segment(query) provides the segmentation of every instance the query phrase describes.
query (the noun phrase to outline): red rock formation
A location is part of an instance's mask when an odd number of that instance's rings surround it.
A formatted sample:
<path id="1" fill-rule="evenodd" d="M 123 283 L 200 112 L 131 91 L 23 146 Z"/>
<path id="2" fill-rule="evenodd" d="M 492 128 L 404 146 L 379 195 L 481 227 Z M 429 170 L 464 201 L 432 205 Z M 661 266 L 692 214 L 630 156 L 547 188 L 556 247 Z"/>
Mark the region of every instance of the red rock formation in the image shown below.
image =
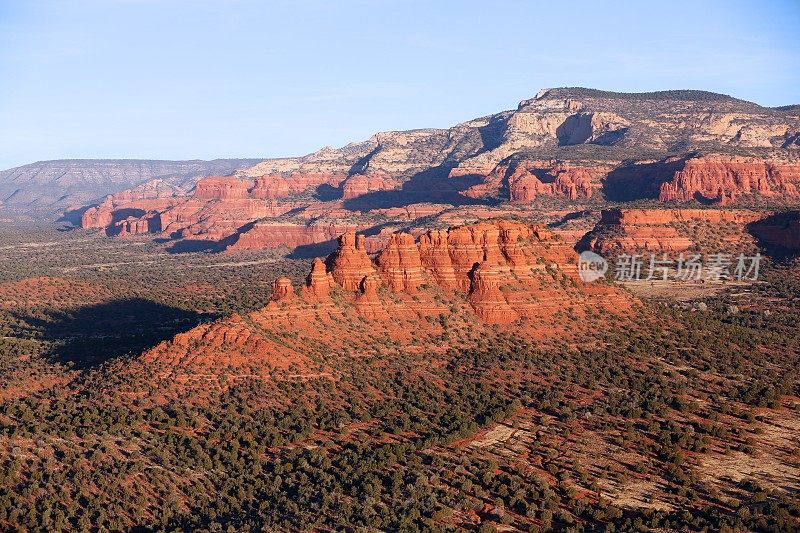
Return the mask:
<path id="1" fill-rule="evenodd" d="M 86 228 L 93 228 L 104 229 L 110 226 L 113 220 L 113 200 L 110 195 L 105 198 L 103 202 L 97 206 L 88 209 L 82 214 L 81 223 L 81 227 Z"/>
<path id="2" fill-rule="evenodd" d="M 343 233 L 357 230 L 355 225 L 319 222 L 308 224 L 287 222 L 286 223 L 267 221 L 259 223 L 239 234 L 235 242 L 228 247 L 228 251 L 251 250 L 285 247 L 292 248 L 329 242 L 335 239 Z"/>
<path id="3" fill-rule="evenodd" d="M 411 234 L 398 233 L 393 235 L 377 259 L 378 271 L 393 292 L 415 292 L 424 281 L 420 253 Z"/>
<path id="4" fill-rule="evenodd" d="M 619 225 L 623 226 L 668 224 L 676 222 L 692 220 L 699 220 L 716 223 L 727 222 L 734 222 L 744 224 L 758 219 L 761 215 L 755 211 L 741 210 L 699 209 L 609 209 L 601 211 L 601 223 L 605 225 Z"/>
<path id="5" fill-rule="evenodd" d="M 438 285 L 447 288 L 457 288 L 459 285 L 450 255 L 447 230 L 432 230 L 420 237 L 419 247 L 421 262 L 424 266 L 431 274 Z"/>
<path id="6" fill-rule="evenodd" d="M 489 323 L 511 323 L 518 319 L 519 315 L 508 303 L 500 288 L 503 277 L 497 264 L 492 265 L 489 261 L 482 263 L 473 270 L 469 295 L 469 300 L 477 315 L 483 320 Z"/>
<path id="7" fill-rule="evenodd" d="M 451 259 L 459 285 L 462 290 L 468 289 L 470 285 L 469 274 L 477 264 L 484 262 L 497 263 L 500 258 L 500 252 L 497 245 L 500 232 L 496 225 L 488 224 L 479 224 L 470 226 L 466 226 L 450 230 L 448 237 L 448 245 Z"/>
<path id="8" fill-rule="evenodd" d="M 252 185 L 251 180 L 244 180 L 233 177 L 224 177 L 214 176 L 200 179 L 195 186 L 194 198 L 205 200 L 218 200 L 241 199 L 248 198 L 249 194 L 248 190 Z"/>
<path id="9" fill-rule="evenodd" d="M 272 300 L 279 303 L 291 301 L 295 295 L 293 286 L 291 280 L 285 277 L 281 277 L 274 281 L 273 286 Z"/>
<path id="10" fill-rule="evenodd" d="M 402 181 L 393 178 L 384 174 L 368 174 L 366 175 L 359 174 L 349 177 L 344 181 L 342 198 L 346 200 L 358 197 L 371 192 L 390 190 L 395 190 L 402 187 Z"/>
<path id="11" fill-rule="evenodd" d="M 140 217 L 130 217 L 120 221 L 114 222 L 108 230 L 110 235 L 116 235 L 121 237 L 154 233 L 160 232 L 160 222 L 157 212 L 152 212 Z"/>
<path id="12" fill-rule="evenodd" d="M 451 169 L 448 175 L 448 179 L 467 178 L 476 178 L 480 179 L 480 183 L 473 185 L 461 192 L 462 195 L 472 198 L 484 198 L 497 197 L 502 186 L 507 168 L 505 165 L 499 165 L 495 167 L 477 167 L 473 166 L 461 167 L 461 166 Z"/>
<path id="13" fill-rule="evenodd" d="M 357 291 L 364 277 L 376 273 L 365 247 L 364 235 L 357 235 L 353 232 L 349 232 L 342 235 L 339 239 L 339 248 L 328 260 L 333 279 L 347 291 Z"/>
<path id="14" fill-rule="evenodd" d="M 678 252 L 692 248 L 696 244 L 690 237 L 680 234 L 674 225 L 679 222 L 696 221 L 718 224 L 723 223 L 734 223 L 742 226 L 762 216 L 757 212 L 741 210 L 697 209 L 610 209 L 602 211 L 600 221 L 594 232 L 597 236 L 592 243 L 592 247 L 600 254 L 607 253 L 612 250 Z"/>
<path id="15" fill-rule="evenodd" d="M 483 182 L 464 191 L 465 196 L 476 198 L 499 196 L 504 184 L 508 187 L 508 199 L 513 202 L 522 204 L 531 202 L 538 196 L 555 196 L 568 198 L 572 200 L 592 197 L 594 189 L 601 187 L 601 179 L 607 175 L 613 166 L 604 162 L 581 165 L 557 160 L 523 160 L 510 163 L 501 163 L 489 173 L 483 174 Z"/>
<path id="16" fill-rule="evenodd" d="M 424 269 L 428 270 L 439 285 L 450 288 L 470 289 L 470 272 L 480 263 L 507 265 L 510 269 L 531 264 L 532 258 L 523 251 L 520 241 L 534 237 L 539 241 L 547 239 L 544 230 L 522 224 L 502 221 L 477 223 L 448 230 L 433 230 L 421 236 L 419 246 L 421 261 Z"/>
<path id="17" fill-rule="evenodd" d="M 359 284 L 359 292 L 355 301 L 355 306 L 359 313 L 364 317 L 372 320 L 383 319 L 387 319 L 389 316 L 385 306 L 379 297 L 377 290 L 380 283 L 380 280 L 376 274 L 372 273 L 363 277 Z"/>
<path id="18" fill-rule="evenodd" d="M 411 296 L 406 288 L 391 295 L 380 288 L 381 280 L 365 253 L 363 239 L 347 232 L 340 240 L 340 250 L 328 259 L 329 271 L 320 259 L 315 261 L 305 287 L 295 296 L 288 278 L 275 281 L 272 301 L 264 308 L 245 317 L 235 315 L 211 324 L 201 325 L 153 348 L 132 363 L 163 378 L 165 384 L 194 382 L 200 391 L 211 383 L 224 388 L 229 381 L 212 379 L 234 368 L 245 368 L 249 378 L 280 376 L 299 377 L 323 372 L 324 363 L 315 363 L 306 355 L 326 347 L 332 350 L 361 350 L 390 355 L 396 345 L 409 349 L 448 349 L 442 345 L 443 322 L 450 319 L 469 324 L 469 331 L 461 331 L 475 338 L 498 331 L 486 324 L 506 324 L 504 331 L 533 338 L 569 334 L 562 322 L 553 317 L 567 307 L 576 314 L 618 315 L 629 312 L 634 300 L 610 286 L 570 283 L 570 268 L 578 259 L 571 247 L 549 238 L 547 231 L 526 224 L 499 220 L 446 230 L 428 232 L 420 242 L 428 245 L 426 257 L 432 267 L 452 266 L 454 256 L 458 265 L 478 255 L 486 258 L 464 275 L 469 283 L 464 290 L 443 290 L 419 286 Z M 413 244 L 408 235 L 392 238 L 386 264 L 407 264 L 403 258 Z M 337 281 L 348 291 L 337 291 L 336 298 L 326 296 Z M 373 322 L 366 327 L 352 328 L 356 317 Z M 426 277 L 436 279 L 432 270 L 426 271 Z M 454 269 L 450 280 L 457 286 Z"/>
<path id="19" fill-rule="evenodd" d="M 329 296 L 333 281 L 332 277 L 326 270 L 324 262 L 320 258 L 315 258 L 312 264 L 312 268 L 306 280 L 306 285 L 303 289 L 303 295 L 311 300 L 326 300 Z"/>
<path id="20" fill-rule="evenodd" d="M 676 173 L 671 181 L 662 184 L 659 196 L 659 201 L 689 201 L 700 197 L 714 200 L 723 204 L 729 203 L 742 195 L 779 196 L 800 198 L 800 162 L 769 160 L 740 156 L 712 155 L 693 158 L 686 161 L 683 168 Z"/>
<path id="21" fill-rule="evenodd" d="M 600 179 L 608 173 L 609 167 L 591 167 L 575 166 L 565 162 L 539 161 L 523 161 L 518 164 L 512 174 L 508 177 L 509 199 L 513 202 L 523 203 L 533 201 L 538 195 L 566 197 L 574 201 L 580 197 L 591 198 L 595 185 L 599 186 Z"/>
<path id="22" fill-rule="evenodd" d="M 278 199 L 286 197 L 292 193 L 288 182 L 283 176 L 277 175 L 265 175 L 255 179 L 254 186 L 250 191 L 253 197 L 261 199 Z"/>
<path id="23" fill-rule="evenodd" d="M 151 233 L 161 232 L 160 210 L 167 209 L 175 200 L 170 198 L 152 199 L 134 199 L 118 203 L 118 196 L 107 196 L 104 201 L 96 207 L 86 210 L 82 216 L 81 227 L 104 229 L 108 235 L 124 236 Z M 128 198 L 123 193 L 122 198 Z"/>
<path id="24" fill-rule="evenodd" d="M 332 187 L 339 187 L 342 182 L 346 179 L 346 175 L 336 174 L 314 173 L 292 173 L 287 176 L 277 175 L 266 175 L 256 178 L 254 185 L 250 192 L 253 198 L 264 199 L 277 199 L 284 198 L 290 195 L 301 193 L 309 189 L 318 187 L 321 185 L 328 185 Z"/>

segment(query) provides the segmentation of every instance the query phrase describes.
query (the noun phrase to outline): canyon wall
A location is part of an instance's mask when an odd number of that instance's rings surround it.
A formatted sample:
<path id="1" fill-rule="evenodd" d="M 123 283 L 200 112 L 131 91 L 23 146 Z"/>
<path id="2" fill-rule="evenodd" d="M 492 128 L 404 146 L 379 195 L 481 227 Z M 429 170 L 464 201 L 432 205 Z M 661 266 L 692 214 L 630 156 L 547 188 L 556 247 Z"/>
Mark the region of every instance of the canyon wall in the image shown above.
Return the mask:
<path id="1" fill-rule="evenodd" d="M 724 205 L 732 202 L 742 195 L 754 195 L 772 198 L 792 199 L 800 198 L 800 162 L 794 162 L 746 157 L 715 155 L 688 159 L 681 170 L 675 173 L 671 181 L 661 185 L 659 200 L 663 202 L 672 201 L 689 201 L 699 199 L 713 200 Z"/>

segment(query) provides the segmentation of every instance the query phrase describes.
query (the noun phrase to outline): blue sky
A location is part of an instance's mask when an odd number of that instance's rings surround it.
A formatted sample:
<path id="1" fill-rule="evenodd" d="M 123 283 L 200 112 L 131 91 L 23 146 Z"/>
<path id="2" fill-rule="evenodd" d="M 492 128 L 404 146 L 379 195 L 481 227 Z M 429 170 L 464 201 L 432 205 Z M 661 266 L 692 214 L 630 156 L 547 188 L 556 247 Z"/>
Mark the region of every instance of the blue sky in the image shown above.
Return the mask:
<path id="1" fill-rule="evenodd" d="M 337 146 L 366 138 L 376 131 L 445 126 L 515 106 L 544 87 L 584 86 L 624 92 L 687 88 L 711 90 L 773 106 L 800 102 L 800 0 L 767 1 L 573 2 L 375 0 L 328 2 L 312 0 L 275 1 L 203 0 L 0 0 L 0 168 L 55 158 L 150 158 L 173 159 L 302 155 L 326 145 Z"/>

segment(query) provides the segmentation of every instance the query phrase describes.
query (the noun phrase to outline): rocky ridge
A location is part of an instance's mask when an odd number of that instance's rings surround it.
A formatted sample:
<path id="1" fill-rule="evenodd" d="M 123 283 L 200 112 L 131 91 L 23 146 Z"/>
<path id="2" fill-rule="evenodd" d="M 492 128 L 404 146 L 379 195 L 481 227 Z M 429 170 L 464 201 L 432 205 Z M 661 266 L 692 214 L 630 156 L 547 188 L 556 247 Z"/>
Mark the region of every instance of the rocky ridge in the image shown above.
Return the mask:
<path id="1" fill-rule="evenodd" d="M 393 301 L 388 295 L 418 295 L 413 299 L 403 298 L 402 305 L 414 311 L 416 300 L 422 301 L 423 310 L 429 305 L 420 295 L 430 295 L 431 288 L 462 293 L 472 306 L 475 314 L 486 323 L 510 323 L 521 317 L 551 312 L 560 304 L 551 300 L 556 293 L 568 298 L 586 293 L 592 288 L 577 285 L 576 255 L 570 246 L 542 227 L 502 219 L 442 230 L 432 230 L 420 236 L 418 244 L 408 233 L 395 233 L 373 262 L 365 248 L 363 235 L 347 232 L 339 237 L 337 250 L 325 261 L 315 260 L 305 284 L 297 294 L 317 304 L 338 291 L 339 296 L 352 301 L 357 309 L 366 306 L 369 310 L 367 318 L 396 314 Z M 290 302 L 296 293 L 287 278 L 275 281 L 274 304 Z M 375 313 L 375 306 L 383 307 L 385 312 Z M 601 293 L 607 288 L 596 286 Z"/>
<path id="2" fill-rule="evenodd" d="M 227 176 L 206 177 L 198 181 L 190 194 L 141 195 L 127 190 L 86 211 L 82 222 L 85 227 L 100 227 L 110 234 L 161 233 L 172 238 L 212 242 L 219 248 L 233 250 L 306 246 L 328 243 L 345 230 L 372 230 L 366 246 L 372 252 L 387 244 L 390 233 L 402 227 L 419 235 L 432 218 L 442 219 L 466 206 L 488 218 L 502 216 L 511 206 L 522 216 L 538 213 L 543 202 L 600 208 L 630 201 L 772 205 L 800 205 L 800 113 L 794 108 L 770 109 L 722 95 L 695 91 L 624 94 L 574 88 L 542 90 L 535 98 L 521 102 L 516 109 L 462 123 L 447 130 L 430 129 L 383 133 L 339 149 L 326 148 L 305 157 L 269 160 Z"/>
<path id="3" fill-rule="evenodd" d="M 634 300 L 607 284 L 584 284 L 577 279 L 576 252 L 541 227 L 513 221 L 495 220 L 442 230 L 431 230 L 416 241 L 409 234 L 393 234 L 384 250 L 373 261 L 363 248 L 363 237 L 350 231 L 339 237 L 339 249 L 325 261 L 316 258 L 304 283 L 297 289 L 287 277 L 274 281 L 272 301 L 264 308 L 246 316 L 236 315 L 211 324 L 204 324 L 150 350 L 137 363 L 159 365 L 160 371 L 174 375 L 182 368 L 202 368 L 252 366 L 274 370 L 314 364 L 308 354 L 328 350 L 358 350 L 378 339 L 389 340 L 407 347 L 431 336 L 443 335 L 445 321 L 462 320 L 477 334 L 490 334 L 494 327 L 515 331 L 521 335 L 539 337 L 553 334 L 561 327 L 553 317 L 569 307 L 576 313 L 617 313 L 636 305 Z"/>

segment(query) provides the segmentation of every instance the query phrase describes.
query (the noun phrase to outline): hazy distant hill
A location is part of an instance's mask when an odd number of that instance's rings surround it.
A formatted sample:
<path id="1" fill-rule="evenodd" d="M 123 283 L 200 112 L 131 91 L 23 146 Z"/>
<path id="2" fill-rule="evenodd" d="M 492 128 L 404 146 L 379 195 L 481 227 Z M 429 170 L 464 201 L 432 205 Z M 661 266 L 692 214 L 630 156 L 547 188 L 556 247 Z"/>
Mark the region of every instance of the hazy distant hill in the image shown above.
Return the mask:
<path id="1" fill-rule="evenodd" d="M 111 193 L 130 188 L 154 179 L 162 179 L 174 186 L 191 185 L 196 178 L 211 175 L 225 175 L 257 163 L 260 159 L 221 159 L 209 161 L 197 160 L 179 161 L 157 160 L 123 160 L 77 159 L 44 161 L 0 171 L 0 204 L 9 210 L 54 212 L 85 204 Z"/>

